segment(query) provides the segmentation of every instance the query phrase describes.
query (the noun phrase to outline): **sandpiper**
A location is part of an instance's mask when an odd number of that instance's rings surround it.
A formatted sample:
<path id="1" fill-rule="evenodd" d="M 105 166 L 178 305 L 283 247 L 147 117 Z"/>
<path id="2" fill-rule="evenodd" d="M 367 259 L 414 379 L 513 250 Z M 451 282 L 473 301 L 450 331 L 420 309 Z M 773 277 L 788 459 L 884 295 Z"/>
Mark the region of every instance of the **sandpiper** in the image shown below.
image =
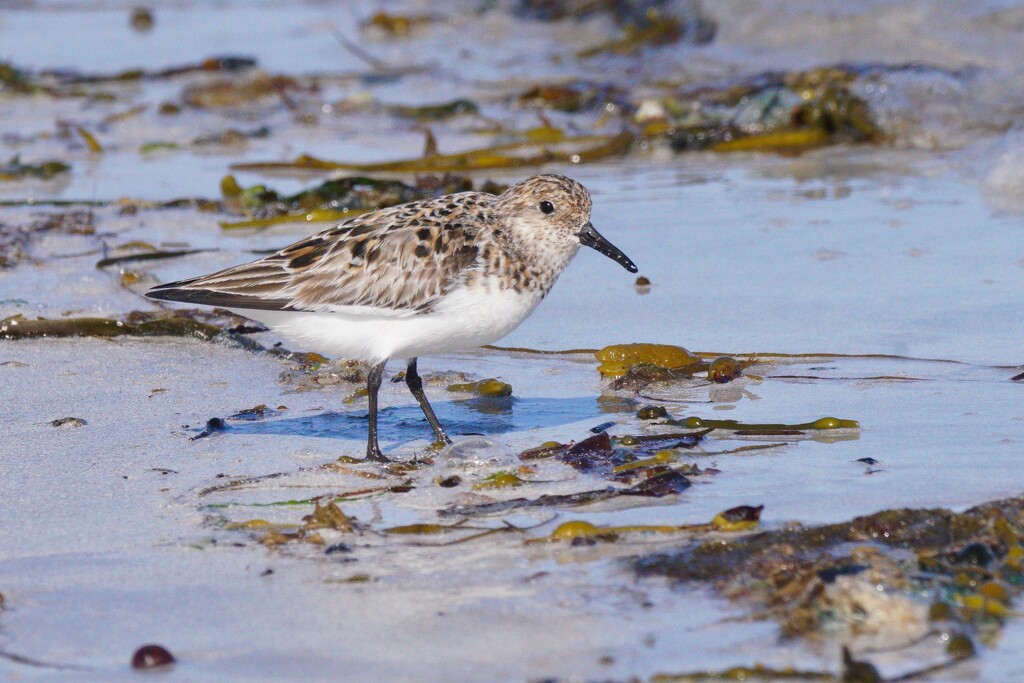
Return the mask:
<path id="1" fill-rule="evenodd" d="M 591 197 L 580 183 L 560 175 L 536 175 L 515 184 L 499 195 L 480 192 L 465 192 L 366 213 L 289 246 L 264 258 L 204 276 L 157 286 L 147 293 L 148 298 L 222 307 L 262 323 L 310 351 L 368 362 L 369 423 L 366 460 L 388 461 L 379 448 L 377 436 L 378 393 L 386 363 L 391 358 L 408 359 L 405 382 L 419 404 L 438 441 L 451 443 L 427 400 L 417 369 L 417 357 L 487 345 L 507 335 L 533 312 L 582 245 L 593 248 L 635 273 L 638 269 L 626 255 L 603 237 L 590 222 Z"/>

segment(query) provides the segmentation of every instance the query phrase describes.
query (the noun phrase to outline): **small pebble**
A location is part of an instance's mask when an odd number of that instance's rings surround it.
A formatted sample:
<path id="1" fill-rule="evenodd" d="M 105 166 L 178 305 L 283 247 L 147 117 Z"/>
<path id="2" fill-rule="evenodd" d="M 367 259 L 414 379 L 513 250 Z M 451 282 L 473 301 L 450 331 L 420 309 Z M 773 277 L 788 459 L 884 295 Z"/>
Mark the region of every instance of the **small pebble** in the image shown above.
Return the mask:
<path id="1" fill-rule="evenodd" d="M 147 7 L 136 7 L 132 9 L 130 17 L 130 24 L 135 31 L 142 32 L 148 32 L 152 30 L 154 25 L 154 17 L 151 9 Z"/>
<path id="2" fill-rule="evenodd" d="M 715 383 L 727 383 L 741 376 L 743 367 L 741 363 L 735 359 L 727 356 L 722 356 L 711 362 L 708 371 L 708 379 Z"/>
<path id="3" fill-rule="evenodd" d="M 141 646 L 134 654 L 131 663 L 133 668 L 142 670 L 158 668 L 168 666 L 172 664 L 176 661 L 169 651 L 160 645 L 152 644 Z"/>
<path id="4" fill-rule="evenodd" d="M 329 555 L 339 553 L 348 553 L 352 552 L 352 547 L 345 543 L 336 543 L 327 547 L 324 552 Z"/>
<path id="5" fill-rule="evenodd" d="M 53 427 L 64 428 L 75 428 L 84 426 L 87 424 L 86 420 L 75 417 L 64 417 L 51 421 L 50 423 Z"/>
<path id="6" fill-rule="evenodd" d="M 637 418 L 643 420 L 652 420 L 667 417 L 667 409 L 663 406 L 646 406 L 637 411 Z"/>
<path id="7" fill-rule="evenodd" d="M 178 105 L 171 102 L 166 101 L 161 103 L 158 109 L 158 113 L 162 115 L 175 115 L 181 113 L 181 107 Z"/>
<path id="8" fill-rule="evenodd" d="M 973 643 L 969 637 L 961 633 L 951 634 L 946 649 L 948 654 L 955 659 L 964 659 L 972 657 L 977 653 Z"/>

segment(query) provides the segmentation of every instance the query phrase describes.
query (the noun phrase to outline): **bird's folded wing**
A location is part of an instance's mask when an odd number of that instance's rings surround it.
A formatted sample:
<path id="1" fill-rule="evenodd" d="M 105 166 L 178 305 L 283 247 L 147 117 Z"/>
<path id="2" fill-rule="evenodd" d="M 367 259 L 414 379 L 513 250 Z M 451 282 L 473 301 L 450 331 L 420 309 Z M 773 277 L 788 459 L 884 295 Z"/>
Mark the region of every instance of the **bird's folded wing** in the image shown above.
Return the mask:
<path id="1" fill-rule="evenodd" d="M 490 196 L 465 193 L 456 204 L 449 198 L 416 203 L 366 214 L 294 244 L 262 259 L 207 275 L 159 286 L 147 293 L 150 298 L 245 309 L 320 311 L 324 310 L 377 311 L 405 315 L 427 312 L 460 281 L 462 275 L 476 264 L 478 251 L 475 238 L 479 229 L 481 207 Z"/>

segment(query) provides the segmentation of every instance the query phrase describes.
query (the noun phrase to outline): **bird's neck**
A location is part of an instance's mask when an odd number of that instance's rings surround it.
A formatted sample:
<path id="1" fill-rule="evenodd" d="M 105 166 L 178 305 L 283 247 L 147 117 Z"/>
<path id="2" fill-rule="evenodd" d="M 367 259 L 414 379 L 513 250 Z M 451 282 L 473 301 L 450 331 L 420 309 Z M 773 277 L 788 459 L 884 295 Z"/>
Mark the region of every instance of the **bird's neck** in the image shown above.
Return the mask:
<path id="1" fill-rule="evenodd" d="M 485 246 L 481 254 L 483 275 L 501 279 L 507 277 L 508 287 L 518 291 L 534 293 L 545 295 L 568 265 L 578 250 L 578 246 L 564 244 L 553 240 L 549 241 L 532 236 L 526 238 L 515 230 L 507 227 L 495 229 L 490 245 Z"/>

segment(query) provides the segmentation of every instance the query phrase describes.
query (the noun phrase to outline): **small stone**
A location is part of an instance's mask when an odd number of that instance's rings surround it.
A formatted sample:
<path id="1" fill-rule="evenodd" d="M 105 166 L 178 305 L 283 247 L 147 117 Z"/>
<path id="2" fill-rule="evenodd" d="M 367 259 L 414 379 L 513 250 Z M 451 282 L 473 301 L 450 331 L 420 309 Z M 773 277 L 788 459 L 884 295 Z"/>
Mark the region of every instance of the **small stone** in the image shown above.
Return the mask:
<path id="1" fill-rule="evenodd" d="M 159 645 L 153 644 L 149 644 L 141 647 L 134 653 L 131 664 L 134 669 L 146 670 L 168 666 L 174 664 L 176 660 L 167 649 Z"/>
<path id="2" fill-rule="evenodd" d="M 87 424 L 86 420 L 75 417 L 63 417 L 50 422 L 51 426 L 59 428 L 73 428 L 82 427 Z"/>
<path id="3" fill-rule="evenodd" d="M 132 9 L 130 17 L 130 24 L 134 30 L 142 33 L 151 31 L 154 25 L 154 17 L 151 9 L 147 7 L 136 7 Z"/>
<path id="4" fill-rule="evenodd" d="M 352 552 L 351 546 L 345 543 L 338 542 L 329 546 L 325 549 L 324 553 L 328 555 L 340 553 L 348 553 Z"/>
<path id="5" fill-rule="evenodd" d="M 721 356 L 710 363 L 708 371 L 708 379 L 713 382 L 721 384 L 729 382 L 741 376 L 743 368 L 742 364 L 735 359 L 727 356 Z"/>
<path id="6" fill-rule="evenodd" d="M 946 648 L 947 654 L 956 659 L 966 659 L 974 656 L 976 651 L 972 641 L 969 637 L 961 633 L 954 633 L 949 639 Z"/>
<path id="7" fill-rule="evenodd" d="M 162 115 L 175 115 L 181 113 L 181 107 L 178 105 L 171 102 L 166 101 L 161 103 L 158 109 L 158 113 Z"/>
<path id="8" fill-rule="evenodd" d="M 667 409 L 663 406 L 653 406 L 649 405 L 642 408 L 637 412 L 637 418 L 643 420 L 652 420 L 667 417 Z"/>

